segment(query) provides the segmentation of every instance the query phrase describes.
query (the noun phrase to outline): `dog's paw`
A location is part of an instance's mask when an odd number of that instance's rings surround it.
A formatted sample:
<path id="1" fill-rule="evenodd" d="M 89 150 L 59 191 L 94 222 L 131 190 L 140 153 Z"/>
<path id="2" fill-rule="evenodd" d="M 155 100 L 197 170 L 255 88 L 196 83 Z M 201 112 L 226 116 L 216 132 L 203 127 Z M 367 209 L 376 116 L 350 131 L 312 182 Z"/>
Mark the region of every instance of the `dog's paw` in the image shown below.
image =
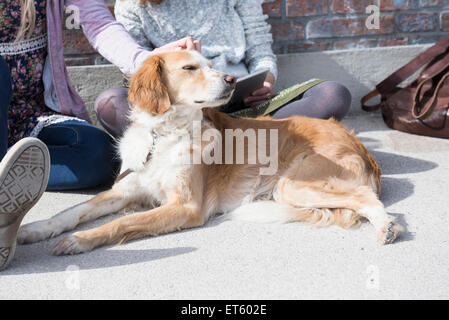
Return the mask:
<path id="1" fill-rule="evenodd" d="M 389 221 L 378 233 L 378 235 L 377 240 L 379 244 L 390 244 L 397 238 L 400 233 L 404 231 L 404 228 L 399 224 L 393 221 Z"/>
<path id="2" fill-rule="evenodd" d="M 40 221 L 25 225 L 19 228 L 17 239 L 18 244 L 29 244 L 45 240 L 60 234 L 61 232 L 55 229 L 53 225 L 48 221 Z"/>
<path id="3" fill-rule="evenodd" d="M 52 250 L 52 255 L 71 255 L 78 254 L 90 251 L 92 247 L 89 240 L 84 239 L 78 236 L 80 233 L 78 232 L 71 235 L 65 237 L 56 243 Z"/>

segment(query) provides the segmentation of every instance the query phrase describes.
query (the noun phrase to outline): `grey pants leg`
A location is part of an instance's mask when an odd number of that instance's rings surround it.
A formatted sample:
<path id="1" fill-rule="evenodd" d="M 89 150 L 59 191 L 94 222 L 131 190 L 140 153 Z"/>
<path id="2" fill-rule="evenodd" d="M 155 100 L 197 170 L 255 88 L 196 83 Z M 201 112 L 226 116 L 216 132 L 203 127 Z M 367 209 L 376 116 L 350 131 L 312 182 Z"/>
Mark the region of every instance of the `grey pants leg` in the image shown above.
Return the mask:
<path id="1" fill-rule="evenodd" d="M 275 111 L 272 117 L 275 119 L 280 119 L 289 117 L 295 115 L 311 117 L 315 118 L 328 119 L 332 117 L 340 121 L 348 113 L 352 99 L 351 94 L 347 88 L 337 82 L 331 81 L 325 81 L 315 86 L 304 92 L 301 98 L 290 103 Z"/>
<path id="2" fill-rule="evenodd" d="M 127 116 L 129 111 L 128 94 L 129 89 L 122 87 L 117 88 L 112 88 L 102 92 L 96 100 L 94 107 L 98 120 L 109 133 L 116 138 L 121 136 L 129 123 Z"/>

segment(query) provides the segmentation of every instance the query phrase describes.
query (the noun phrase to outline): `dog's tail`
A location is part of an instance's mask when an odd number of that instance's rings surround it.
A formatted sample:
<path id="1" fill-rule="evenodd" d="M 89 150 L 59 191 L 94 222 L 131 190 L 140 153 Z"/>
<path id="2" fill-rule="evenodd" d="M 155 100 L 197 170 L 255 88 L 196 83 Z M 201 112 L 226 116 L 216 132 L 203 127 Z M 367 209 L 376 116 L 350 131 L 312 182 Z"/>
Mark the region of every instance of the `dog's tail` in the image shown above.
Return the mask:
<path id="1" fill-rule="evenodd" d="M 353 211 L 348 209 L 329 209 L 307 208 L 299 208 L 273 201 L 255 201 L 241 206 L 229 213 L 222 216 L 222 218 L 228 220 L 251 221 L 266 223 L 278 223 L 301 222 L 305 222 L 313 224 L 317 226 L 325 226 L 335 224 L 345 228 L 357 227 L 360 223 L 359 215 Z"/>

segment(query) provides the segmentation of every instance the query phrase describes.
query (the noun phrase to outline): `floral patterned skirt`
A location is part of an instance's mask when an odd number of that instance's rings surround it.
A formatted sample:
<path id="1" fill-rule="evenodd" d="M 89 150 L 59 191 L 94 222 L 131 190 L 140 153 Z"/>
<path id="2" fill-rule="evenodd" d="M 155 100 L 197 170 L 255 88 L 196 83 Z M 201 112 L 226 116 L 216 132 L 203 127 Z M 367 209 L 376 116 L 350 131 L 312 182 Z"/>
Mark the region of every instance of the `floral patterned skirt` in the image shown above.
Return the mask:
<path id="1" fill-rule="evenodd" d="M 40 121 L 44 121 L 49 116 L 55 115 L 57 113 L 45 106 L 43 93 L 35 96 L 16 98 L 12 100 L 8 112 L 8 127 L 9 131 L 8 138 L 8 146 L 11 146 L 22 138 L 30 136 L 32 132 L 36 127 Z"/>
<path id="2" fill-rule="evenodd" d="M 0 3 L 0 53 L 4 60 L 9 65 L 12 83 L 12 96 L 8 112 L 8 127 L 9 131 L 8 140 L 9 147 L 19 140 L 30 135 L 39 124 L 48 117 L 57 114 L 46 106 L 44 100 L 44 86 L 42 78 L 47 54 L 46 0 L 35 0 L 36 15 L 35 28 L 30 38 L 16 43 L 17 33 L 21 23 L 21 0 L 2 0 Z"/>

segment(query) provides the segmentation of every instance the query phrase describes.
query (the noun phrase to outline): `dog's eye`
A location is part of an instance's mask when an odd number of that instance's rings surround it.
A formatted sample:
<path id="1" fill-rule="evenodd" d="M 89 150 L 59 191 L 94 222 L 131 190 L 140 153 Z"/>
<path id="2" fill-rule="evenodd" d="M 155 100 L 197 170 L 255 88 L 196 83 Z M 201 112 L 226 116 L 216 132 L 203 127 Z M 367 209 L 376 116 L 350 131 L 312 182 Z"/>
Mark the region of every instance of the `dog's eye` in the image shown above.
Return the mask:
<path id="1" fill-rule="evenodd" d="M 195 66 L 191 65 L 187 65 L 182 68 L 185 70 L 194 70 L 199 69 Z"/>

